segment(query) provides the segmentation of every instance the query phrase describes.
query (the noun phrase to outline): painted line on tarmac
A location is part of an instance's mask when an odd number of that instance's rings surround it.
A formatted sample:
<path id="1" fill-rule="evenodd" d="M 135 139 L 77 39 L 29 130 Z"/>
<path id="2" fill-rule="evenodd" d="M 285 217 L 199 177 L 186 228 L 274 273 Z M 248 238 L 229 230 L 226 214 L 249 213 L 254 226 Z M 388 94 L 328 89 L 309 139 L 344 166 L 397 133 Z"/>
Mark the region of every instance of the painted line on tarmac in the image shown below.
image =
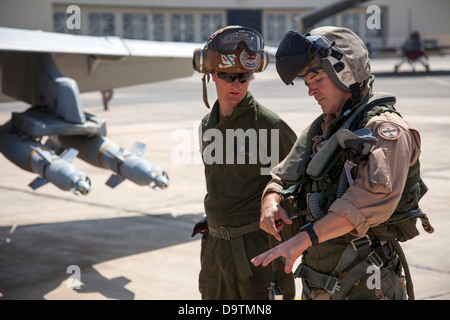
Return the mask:
<path id="1" fill-rule="evenodd" d="M 432 82 L 446 87 L 450 87 L 450 82 L 448 81 L 443 80 L 432 76 L 427 76 L 424 78 Z"/>

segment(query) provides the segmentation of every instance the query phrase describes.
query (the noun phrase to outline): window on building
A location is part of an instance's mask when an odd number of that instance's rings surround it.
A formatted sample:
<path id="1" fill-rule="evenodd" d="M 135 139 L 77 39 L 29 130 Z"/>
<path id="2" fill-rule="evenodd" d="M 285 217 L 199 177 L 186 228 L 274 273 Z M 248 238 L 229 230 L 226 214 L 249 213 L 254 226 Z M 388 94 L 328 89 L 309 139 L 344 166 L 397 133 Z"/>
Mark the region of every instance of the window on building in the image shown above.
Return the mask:
<path id="1" fill-rule="evenodd" d="M 385 46 L 385 22 L 384 20 L 385 16 L 381 10 L 379 17 L 380 21 L 376 22 L 380 24 L 374 26 L 365 24 L 365 39 L 364 39 L 366 46 L 369 51 L 371 55 L 377 55 L 376 49 Z M 366 14 L 365 18 L 366 17 L 365 21 L 368 21 L 370 14 Z M 369 23 L 373 22 L 371 19 Z"/>
<path id="2" fill-rule="evenodd" d="M 366 27 L 366 37 L 369 39 L 374 39 L 381 38 L 383 37 L 384 23 L 384 16 L 383 12 L 380 12 L 380 23 L 379 28 L 374 28 L 368 29 L 370 28 Z M 371 14 L 366 14 L 366 22 L 370 15 Z"/>
<path id="3" fill-rule="evenodd" d="M 148 39 L 148 19 L 147 14 L 143 13 L 124 13 L 122 17 L 123 23 L 123 38 L 134 39 L 139 39 L 144 40 Z"/>
<path id="4" fill-rule="evenodd" d="M 88 30 L 90 35 L 99 36 L 108 36 L 115 35 L 115 18 L 113 13 L 92 12 L 88 14 Z"/>
<path id="5" fill-rule="evenodd" d="M 171 14 L 171 40 L 175 41 L 190 42 L 194 42 L 194 18 L 193 14 Z"/>
<path id="6" fill-rule="evenodd" d="M 268 43 L 273 42 L 279 42 L 287 31 L 286 22 L 286 16 L 283 14 L 268 14 L 267 17 L 267 25 L 265 37 Z"/>
<path id="7" fill-rule="evenodd" d="M 293 14 L 291 17 L 291 25 L 289 30 L 297 31 L 301 32 L 299 25 L 300 21 L 300 18 L 301 14 Z"/>
<path id="8" fill-rule="evenodd" d="M 164 14 L 160 13 L 155 13 L 151 15 L 152 20 L 150 30 L 151 36 L 150 40 L 162 41 L 166 40 L 165 39 L 165 35 L 164 18 Z"/>
<path id="9" fill-rule="evenodd" d="M 223 22 L 222 15 L 218 14 L 202 14 L 200 19 L 201 29 L 201 41 L 207 41 L 211 34 L 212 34 L 217 30 L 224 26 Z"/>
<path id="10" fill-rule="evenodd" d="M 349 29 L 356 33 L 358 36 L 362 37 L 361 32 L 361 16 L 359 12 L 358 13 L 354 12 L 356 13 L 346 13 L 342 14 L 342 27 L 348 28 Z"/>
<path id="11" fill-rule="evenodd" d="M 75 28 L 69 29 L 67 26 L 67 20 L 68 20 L 70 16 L 71 15 L 63 11 L 55 11 L 53 14 L 53 27 L 54 31 L 60 33 L 81 34 L 81 29 L 77 29 Z"/>
<path id="12" fill-rule="evenodd" d="M 337 26 L 337 17 L 338 16 L 334 15 L 332 16 L 331 16 L 321 20 L 317 23 L 310 29 L 313 29 L 318 27 L 327 26 Z"/>

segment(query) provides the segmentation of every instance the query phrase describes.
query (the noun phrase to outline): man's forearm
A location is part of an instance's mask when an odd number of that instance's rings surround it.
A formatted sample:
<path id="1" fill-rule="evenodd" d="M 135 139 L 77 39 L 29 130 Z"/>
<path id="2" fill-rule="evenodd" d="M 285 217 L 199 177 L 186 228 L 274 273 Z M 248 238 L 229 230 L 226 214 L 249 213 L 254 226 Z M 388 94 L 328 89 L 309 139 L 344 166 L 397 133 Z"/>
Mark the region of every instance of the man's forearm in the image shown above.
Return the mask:
<path id="1" fill-rule="evenodd" d="M 329 212 L 325 217 L 314 223 L 314 230 L 319 240 L 319 243 L 344 235 L 355 229 L 355 227 L 352 222 L 348 219 L 344 217 L 333 212 Z"/>

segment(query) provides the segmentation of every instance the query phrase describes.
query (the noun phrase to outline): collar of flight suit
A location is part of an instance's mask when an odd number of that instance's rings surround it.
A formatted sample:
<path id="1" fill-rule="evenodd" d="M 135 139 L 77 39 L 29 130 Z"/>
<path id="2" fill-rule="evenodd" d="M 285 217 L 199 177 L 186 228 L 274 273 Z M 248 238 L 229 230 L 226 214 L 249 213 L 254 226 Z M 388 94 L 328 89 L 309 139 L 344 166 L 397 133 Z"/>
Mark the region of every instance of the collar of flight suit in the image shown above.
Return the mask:
<path id="1" fill-rule="evenodd" d="M 234 108 L 232 114 L 226 117 L 220 117 L 220 105 L 217 99 L 214 104 L 209 117 L 206 128 L 214 128 L 218 125 L 220 121 L 219 119 L 232 119 L 230 120 L 236 119 L 244 115 L 250 110 L 255 107 L 255 100 L 253 96 L 250 91 L 247 91 L 245 96 L 243 100 Z"/>

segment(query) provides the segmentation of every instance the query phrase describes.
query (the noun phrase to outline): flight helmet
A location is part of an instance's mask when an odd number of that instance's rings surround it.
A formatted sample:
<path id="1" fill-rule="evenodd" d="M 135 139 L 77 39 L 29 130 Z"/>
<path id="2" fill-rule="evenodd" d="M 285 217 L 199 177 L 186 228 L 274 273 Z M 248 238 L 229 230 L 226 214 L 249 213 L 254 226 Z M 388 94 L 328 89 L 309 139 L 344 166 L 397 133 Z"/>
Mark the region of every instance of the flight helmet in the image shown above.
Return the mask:
<path id="1" fill-rule="evenodd" d="M 333 83 L 341 89 L 347 92 L 352 92 L 352 97 L 356 100 L 361 94 L 361 92 L 367 84 L 370 76 L 370 64 L 368 50 L 362 41 L 355 33 L 348 29 L 339 27 L 326 26 L 314 29 L 309 33 L 302 35 L 294 31 L 290 31 L 285 35 L 281 41 L 276 54 L 276 66 L 279 76 L 286 85 L 293 84 L 293 81 L 297 76 L 302 77 L 306 76 L 309 72 L 313 72 L 317 73 L 321 70 L 325 71 Z"/>
<path id="2" fill-rule="evenodd" d="M 267 51 L 264 47 L 264 43 L 260 34 L 253 29 L 236 25 L 222 28 L 212 34 L 205 44 L 203 48 L 195 48 L 193 56 L 193 67 L 197 72 L 204 73 L 202 80 L 203 84 L 203 99 L 206 105 L 209 109 L 206 93 L 206 77 L 209 82 L 209 75 L 215 70 L 223 73 L 240 74 L 246 74 L 245 80 L 251 78 L 254 72 L 260 72 L 267 68 L 269 60 L 269 56 Z"/>

